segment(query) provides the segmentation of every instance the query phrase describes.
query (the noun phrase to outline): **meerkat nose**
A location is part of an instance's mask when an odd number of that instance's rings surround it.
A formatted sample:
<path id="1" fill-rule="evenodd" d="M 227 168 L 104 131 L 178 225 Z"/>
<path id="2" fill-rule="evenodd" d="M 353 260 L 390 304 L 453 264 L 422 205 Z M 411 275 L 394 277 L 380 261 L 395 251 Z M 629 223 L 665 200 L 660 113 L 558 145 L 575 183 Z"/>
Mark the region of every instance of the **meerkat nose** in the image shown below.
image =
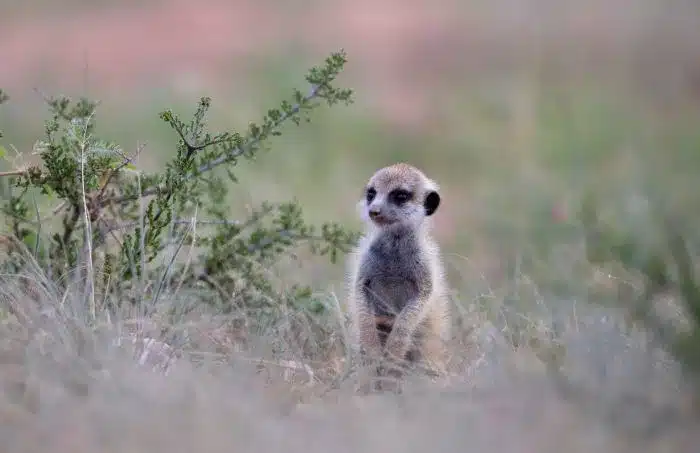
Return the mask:
<path id="1" fill-rule="evenodd" d="M 380 216 L 380 209 L 378 208 L 371 208 L 369 211 L 369 216 L 373 218 L 378 216 L 379 214 Z"/>

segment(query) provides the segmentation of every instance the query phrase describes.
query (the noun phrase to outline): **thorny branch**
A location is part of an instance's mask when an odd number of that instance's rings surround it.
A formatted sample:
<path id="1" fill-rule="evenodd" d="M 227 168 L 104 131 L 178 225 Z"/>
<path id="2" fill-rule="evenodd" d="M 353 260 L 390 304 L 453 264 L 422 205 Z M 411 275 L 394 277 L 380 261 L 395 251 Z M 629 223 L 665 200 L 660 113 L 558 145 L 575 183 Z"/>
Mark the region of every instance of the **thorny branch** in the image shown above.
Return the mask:
<path id="1" fill-rule="evenodd" d="M 42 266 L 48 266 L 50 274 L 63 276 L 81 266 L 82 260 L 95 258 L 95 278 L 99 273 L 105 287 L 121 301 L 139 301 L 145 296 L 154 302 L 169 285 L 180 288 L 182 282 L 192 283 L 197 273 L 190 269 L 205 269 L 207 276 L 222 296 L 233 294 L 247 306 L 269 312 L 278 304 L 296 303 L 310 298 L 311 290 L 294 284 L 291 292 L 287 286 L 284 295 L 270 280 L 268 268 L 284 255 L 293 256 L 296 245 L 307 243 L 312 254 L 329 255 L 332 262 L 356 240 L 356 234 L 327 221 L 318 230 L 304 221 L 301 208 L 296 201 L 275 205 L 265 202 L 243 220 L 227 220 L 226 204 L 231 184 L 213 174 L 201 175 L 225 164 L 230 180 L 235 184 L 237 180 L 232 168 L 239 157 L 250 157 L 263 148 L 262 143 L 270 137 L 281 135 L 280 126 L 288 120 L 298 124 L 322 99 L 330 105 L 340 102 L 351 103 L 352 90 L 340 90 L 331 84 L 346 62 L 342 51 L 328 58 L 324 66 L 312 68 L 306 78 L 311 87 L 307 95 L 295 89 L 292 98 L 269 110 L 259 124 L 250 123 L 246 133 L 228 132 L 214 135 L 206 130 L 205 116 L 210 104 L 210 98 L 203 97 L 191 121 L 185 122 L 168 109 L 159 116 L 172 127 L 179 138 L 175 155 L 161 171 L 153 173 L 136 172 L 136 180 L 124 176 L 144 147 L 138 146 L 134 156 L 126 156 L 115 143 L 97 138 L 93 117 L 96 104 L 86 99 L 73 103 L 69 98 L 46 98 L 53 116 L 47 123 L 39 154 L 42 162 L 25 170 L 0 173 L 12 177 L 12 186 L 21 189 L 10 194 L 4 208 L 7 220 L 18 239 L 30 245 Z M 51 197 L 52 218 L 60 214 L 60 225 L 42 226 L 42 215 L 34 222 L 30 203 L 25 200 L 37 194 Z M 188 226 L 209 225 L 206 234 L 195 237 L 181 229 Z M 191 247 L 184 264 L 175 259 L 184 244 Z M 158 281 L 156 294 L 145 295 L 151 277 Z M 198 220 L 196 214 L 201 208 L 211 220 Z M 205 291 L 202 301 L 220 304 L 214 300 Z M 179 245 L 172 255 L 172 240 L 177 237 Z M 136 296 L 124 295 L 136 289 Z"/>
<path id="2" fill-rule="evenodd" d="M 246 150 L 255 146 L 261 141 L 261 137 L 254 137 L 245 144 L 234 148 L 226 152 L 219 157 L 207 163 L 200 166 L 196 169 L 195 173 L 190 174 L 185 178 L 188 180 L 200 174 L 211 170 L 229 161 L 245 154 Z M 294 104 L 291 109 L 274 122 L 273 128 L 277 128 L 291 117 L 299 112 L 303 103 L 307 103 L 318 97 L 319 91 L 319 86 L 314 84 L 308 94 L 303 98 L 303 102 Z M 181 138 L 189 150 L 193 152 L 217 143 L 211 142 L 196 146 L 192 145 L 186 140 L 182 131 L 178 131 Z M 164 189 L 161 185 L 142 190 L 141 197 L 145 197 L 153 195 Z M 124 203 L 134 200 L 137 196 L 123 196 L 108 200 L 104 202 Z"/>

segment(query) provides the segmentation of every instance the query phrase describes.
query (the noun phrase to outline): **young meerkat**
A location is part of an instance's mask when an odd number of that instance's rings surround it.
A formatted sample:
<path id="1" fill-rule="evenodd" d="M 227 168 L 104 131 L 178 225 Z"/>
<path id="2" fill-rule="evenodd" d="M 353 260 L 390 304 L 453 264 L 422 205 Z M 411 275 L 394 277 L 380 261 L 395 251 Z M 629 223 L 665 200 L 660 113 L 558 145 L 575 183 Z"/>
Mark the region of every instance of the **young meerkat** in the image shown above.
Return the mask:
<path id="1" fill-rule="evenodd" d="M 411 365 L 420 364 L 433 374 L 441 375 L 445 372 L 446 352 L 444 346 L 449 333 L 449 306 L 446 290 L 446 283 L 438 245 L 431 236 L 429 229 L 429 219 L 437 210 L 441 201 L 438 185 L 417 168 L 404 163 L 399 163 L 378 170 L 370 179 L 364 191 L 364 199 L 357 203 L 367 227 L 356 248 L 349 256 L 348 307 L 356 352 L 366 359 L 385 358 L 394 361 L 404 361 Z"/>

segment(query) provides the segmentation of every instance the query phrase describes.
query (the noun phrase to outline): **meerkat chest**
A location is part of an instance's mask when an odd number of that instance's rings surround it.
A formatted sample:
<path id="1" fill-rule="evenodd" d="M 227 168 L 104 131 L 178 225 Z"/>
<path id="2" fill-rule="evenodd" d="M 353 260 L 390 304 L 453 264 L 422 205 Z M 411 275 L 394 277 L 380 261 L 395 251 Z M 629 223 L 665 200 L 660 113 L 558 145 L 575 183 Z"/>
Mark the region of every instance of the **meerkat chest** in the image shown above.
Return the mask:
<path id="1" fill-rule="evenodd" d="M 387 235 L 377 239 L 370 245 L 360 268 L 360 282 L 366 301 L 377 315 L 386 316 L 396 315 L 407 303 L 429 290 L 431 282 L 428 268 L 417 239 L 409 235 Z"/>

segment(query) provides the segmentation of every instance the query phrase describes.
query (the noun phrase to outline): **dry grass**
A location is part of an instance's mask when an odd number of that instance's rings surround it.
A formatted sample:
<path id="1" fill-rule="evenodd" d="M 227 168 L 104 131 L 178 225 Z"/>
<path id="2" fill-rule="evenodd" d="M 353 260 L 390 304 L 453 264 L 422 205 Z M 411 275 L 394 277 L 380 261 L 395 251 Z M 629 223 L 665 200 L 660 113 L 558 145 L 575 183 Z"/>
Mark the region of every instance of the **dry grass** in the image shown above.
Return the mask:
<path id="1" fill-rule="evenodd" d="M 625 330 L 610 311 L 556 301 L 563 324 L 557 339 L 566 350 L 559 373 L 548 372 L 548 361 L 537 354 L 545 348 L 516 347 L 488 319 L 482 307 L 459 304 L 456 335 L 451 346 L 454 357 L 451 377 L 437 383 L 409 378 L 402 394 L 355 395 L 356 374 L 344 374 L 342 349 L 317 344 L 303 350 L 290 342 L 274 350 L 279 340 L 246 332 L 245 347 L 222 328 L 221 317 L 205 315 L 183 319 L 179 330 L 190 335 L 175 348 L 178 359 L 166 374 L 153 366 L 163 362 L 143 360 L 143 348 L 131 349 L 133 334 L 159 335 L 157 316 L 145 323 L 110 320 L 88 327 L 79 311 L 80 291 L 52 296 L 49 282 L 29 271 L 22 277 L 5 276 L 2 286 L 6 312 L 2 325 L 0 357 L 0 434 L 5 452 L 52 452 L 219 451 L 224 448 L 240 451 L 471 451 L 536 452 L 583 451 L 691 451 L 698 439 L 696 422 L 685 403 L 687 392 L 672 363 L 647 345 L 642 333 Z M 530 333 L 544 342 L 549 337 L 546 318 L 529 320 Z M 40 290 L 26 291 L 27 281 Z M 160 351 L 151 349 L 153 359 Z"/>

